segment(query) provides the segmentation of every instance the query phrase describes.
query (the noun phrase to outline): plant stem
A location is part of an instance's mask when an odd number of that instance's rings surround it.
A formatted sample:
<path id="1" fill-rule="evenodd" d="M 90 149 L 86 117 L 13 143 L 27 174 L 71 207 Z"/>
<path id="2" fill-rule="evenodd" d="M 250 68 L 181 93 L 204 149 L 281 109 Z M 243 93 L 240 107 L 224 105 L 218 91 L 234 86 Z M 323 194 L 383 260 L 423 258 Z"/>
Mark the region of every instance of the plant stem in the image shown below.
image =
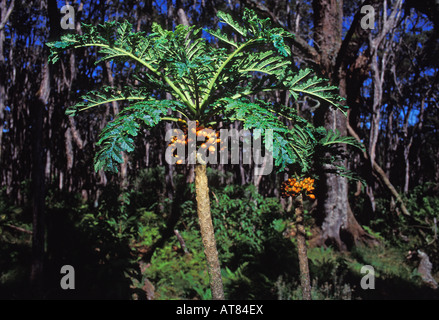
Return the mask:
<path id="1" fill-rule="evenodd" d="M 207 102 L 208 104 L 209 97 L 211 97 L 211 93 L 217 80 L 229 62 L 240 52 L 246 48 L 246 47 L 251 45 L 255 40 L 255 38 L 244 43 L 239 47 L 231 54 L 229 56 L 223 63 L 219 68 L 211 80 L 208 86 L 208 90 L 206 94 L 203 95 L 203 99 L 199 108 L 202 109 Z"/>
<path id="2" fill-rule="evenodd" d="M 295 207 L 295 211 L 297 232 L 297 243 L 299 260 L 300 274 L 300 278 L 302 290 L 303 300 L 311 300 L 311 293 L 310 278 L 308 260 L 307 253 L 305 228 L 303 223 L 304 221 L 303 198 L 302 194 L 299 194 L 296 199 Z"/>
<path id="3" fill-rule="evenodd" d="M 204 251 L 207 261 L 208 271 L 210 279 L 210 284 L 212 295 L 212 299 L 217 300 L 224 300 L 224 293 L 220 266 L 216 244 L 214 230 L 211 215 L 210 205 L 209 190 L 205 164 L 195 164 L 195 184 L 197 207 L 197 213 L 198 215 Z"/>

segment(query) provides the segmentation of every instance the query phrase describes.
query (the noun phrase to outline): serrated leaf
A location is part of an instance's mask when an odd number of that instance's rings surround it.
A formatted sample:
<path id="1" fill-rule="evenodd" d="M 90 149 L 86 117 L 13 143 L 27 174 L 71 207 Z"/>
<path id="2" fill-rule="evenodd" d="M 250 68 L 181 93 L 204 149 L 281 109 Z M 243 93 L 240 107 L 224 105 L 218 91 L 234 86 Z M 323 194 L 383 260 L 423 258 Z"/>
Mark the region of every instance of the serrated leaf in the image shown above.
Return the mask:
<path id="1" fill-rule="evenodd" d="M 218 11 L 217 16 L 220 18 L 231 27 L 236 31 L 243 36 L 246 36 L 247 34 L 247 30 L 246 30 L 242 27 L 235 21 L 233 19 L 231 16 L 231 15 L 221 11 Z"/>
<path id="2" fill-rule="evenodd" d="M 323 136 L 319 142 L 321 145 L 326 146 L 334 144 L 344 144 L 353 146 L 360 149 L 360 150 L 364 150 L 364 146 L 358 142 L 355 138 L 347 136 L 341 136 L 341 134 L 337 129 L 335 130 L 328 130 L 324 132 Z"/>
<path id="3" fill-rule="evenodd" d="M 236 48 L 238 48 L 238 46 L 236 42 L 232 40 L 229 39 L 227 35 L 222 33 L 221 30 L 206 30 L 207 32 L 220 40 L 229 44 Z"/>

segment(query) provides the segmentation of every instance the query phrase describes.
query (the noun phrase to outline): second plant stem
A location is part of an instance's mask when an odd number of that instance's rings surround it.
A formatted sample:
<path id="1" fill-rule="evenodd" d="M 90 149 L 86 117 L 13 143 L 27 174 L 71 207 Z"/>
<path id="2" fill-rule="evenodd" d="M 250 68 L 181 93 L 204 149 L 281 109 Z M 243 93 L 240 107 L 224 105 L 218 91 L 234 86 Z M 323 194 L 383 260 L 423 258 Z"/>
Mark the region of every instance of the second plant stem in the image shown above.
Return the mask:
<path id="1" fill-rule="evenodd" d="M 300 279 L 302 291 L 303 300 L 311 300 L 311 292 L 310 277 L 308 261 L 307 253 L 306 240 L 306 235 L 304 223 L 303 195 L 299 194 L 295 200 L 295 211 L 297 234 L 297 245 L 299 261 L 300 275 Z"/>

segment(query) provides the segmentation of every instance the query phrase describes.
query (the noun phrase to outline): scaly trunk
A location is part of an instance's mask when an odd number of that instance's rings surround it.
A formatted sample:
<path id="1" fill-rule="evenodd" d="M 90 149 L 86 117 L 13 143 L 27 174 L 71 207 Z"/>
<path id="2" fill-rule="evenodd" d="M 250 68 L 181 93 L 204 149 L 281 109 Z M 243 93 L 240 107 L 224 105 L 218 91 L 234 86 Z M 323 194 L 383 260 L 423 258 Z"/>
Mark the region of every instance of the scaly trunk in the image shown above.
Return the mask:
<path id="1" fill-rule="evenodd" d="M 306 235 L 305 228 L 303 223 L 304 219 L 303 200 L 302 193 L 296 199 L 295 208 L 295 212 L 297 232 L 297 243 L 299 262 L 300 273 L 300 277 L 302 292 L 303 300 L 311 300 L 311 294 L 310 277 L 308 261 L 307 253 L 306 240 Z"/>
<path id="2" fill-rule="evenodd" d="M 209 190 L 205 164 L 195 164 L 195 185 L 197 206 L 197 210 L 205 256 L 206 256 L 208 269 L 210 280 L 210 284 L 213 300 L 224 300 L 224 293 L 220 266 L 216 244 L 214 230 L 212 220 L 210 207 Z"/>

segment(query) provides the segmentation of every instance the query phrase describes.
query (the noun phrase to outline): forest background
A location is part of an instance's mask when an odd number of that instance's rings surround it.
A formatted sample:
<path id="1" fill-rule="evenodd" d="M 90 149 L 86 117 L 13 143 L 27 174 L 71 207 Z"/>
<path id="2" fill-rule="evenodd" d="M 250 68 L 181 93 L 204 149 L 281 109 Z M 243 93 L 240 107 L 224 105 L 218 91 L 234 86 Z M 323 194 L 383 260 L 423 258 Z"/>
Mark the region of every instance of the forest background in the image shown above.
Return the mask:
<path id="1" fill-rule="evenodd" d="M 214 1 L 74 1 L 74 31 L 61 28 L 63 0 L 28 1 L 0 0 L 0 297 L 6 299 L 36 298 L 137 299 L 207 299 L 211 297 L 208 275 L 196 218 L 193 167 L 168 165 L 164 158 L 168 142 L 163 138 L 172 123 L 145 130 L 136 139 L 136 151 L 125 155 L 117 174 L 94 170 L 93 162 L 99 133 L 123 106 L 116 102 L 73 118 L 65 115 L 66 108 L 76 103 L 87 91 L 106 85 L 123 88 L 133 70 L 132 66 L 107 62 L 96 64 L 98 50 L 94 47 L 69 52 L 56 64 L 49 65 L 47 43 L 69 32 L 83 33 L 81 23 L 96 25 L 112 20 L 132 22 L 136 31 L 150 31 L 153 21 L 170 30 L 180 24 L 215 29 L 219 23 L 217 11 L 227 12 L 239 19 L 245 7 L 250 9 L 296 35 L 292 49 L 296 66 L 311 68 L 337 87 L 349 108 L 347 120 L 310 97 L 292 101 L 283 91 L 262 98 L 290 107 L 317 125 L 339 130 L 364 144 L 366 151 L 348 148 L 344 163 L 360 180 L 339 177 L 314 168 L 317 181 L 316 199 L 304 202 L 313 299 L 439 298 L 434 284 L 439 274 L 437 227 L 439 200 L 439 110 L 438 106 L 439 4 L 435 0 L 415 1 L 400 0 L 340 1 L 323 0 L 303 1 Z M 255 178 L 252 165 L 219 165 L 209 166 L 212 212 L 227 299 L 301 299 L 292 200 L 281 198 L 281 184 L 289 177 L 288 172 Z M 63 290 L 59 285 L 62 265 L 73 265 L 76 273 L 75 290 Z M 363 265 L 374 266 L 376 279 L 375 290 L 363 290 L 360 285 Z M 374 29 L 363 28 L 361 8 L 369 4 L 375 13 Z M 433 267 L 427 272 L 420 267 L 425 260 L 418 250 L 427 254 Z M 242 124 L 237 120 L 231 127 L 242 130 Z"/>

